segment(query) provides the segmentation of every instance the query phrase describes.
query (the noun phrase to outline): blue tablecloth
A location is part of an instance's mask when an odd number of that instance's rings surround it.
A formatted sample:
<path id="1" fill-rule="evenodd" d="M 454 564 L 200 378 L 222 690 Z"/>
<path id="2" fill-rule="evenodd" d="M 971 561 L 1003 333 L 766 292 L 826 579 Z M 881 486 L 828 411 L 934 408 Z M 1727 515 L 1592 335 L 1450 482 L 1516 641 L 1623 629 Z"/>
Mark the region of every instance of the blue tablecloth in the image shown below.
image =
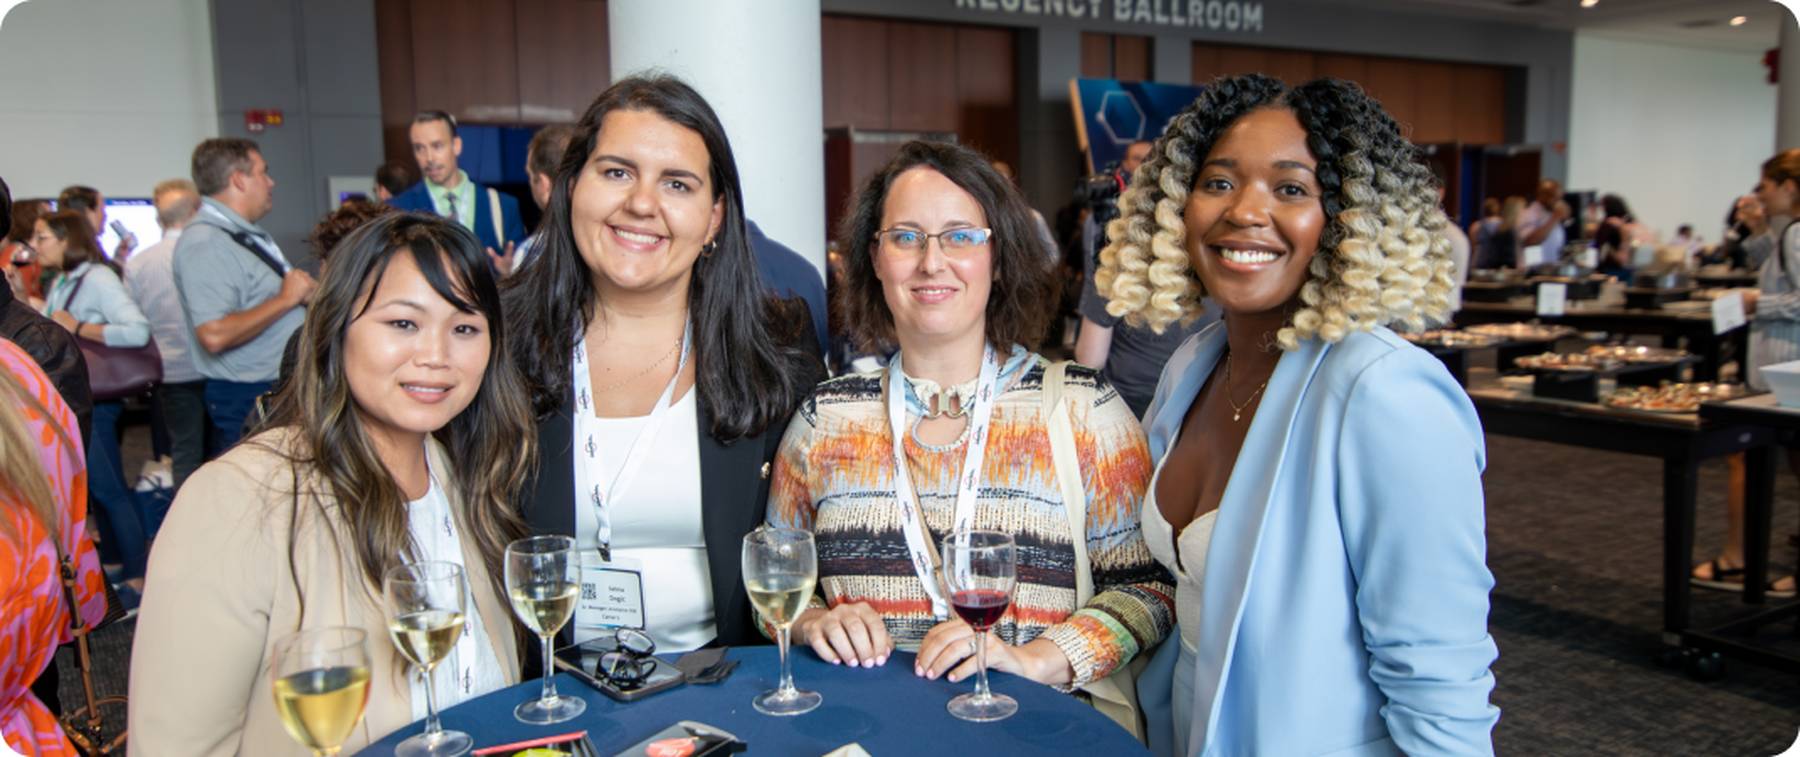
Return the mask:
<path id="1" fill-rule="evenodd" d="M 991 755 L 1053 753 L 1125 755 L 1148 754 L 1128 733 L 1081 701 L 1034 682 L 1002 673 L 990 673 L 991 688 L 1019 700 L 1020 712 L 997 723 L 969 723 L 953 718 L 944 707 L 951 697 L 972 690 L 973 680 L 957 683 L 923 680 L 912 675 L 913 655 L 896 651 L 884 667 L 866 669 L 831 666 L 803 648 L 794 655 L 796 686 L 822 693 L 823 705 L 810 713 L 793 717 L 768 717 L 753 710 L 751 698 L 776 685 L 779 658 L 775 646 L 731 649 L 727 657 L 743 661 L 730 678 L 717 685 L 685 685 L 630 704 L 616 702 L 565 673 L 556 678 L 557 691 L 585 698 L 588 710 L 573 721 L 547 726 L 520 724 L 511 714 L 516 704 L 537 696 L 541 685 L 536 679 L 450 708 L 441 714 L 444 727 L 471 733 L 478 748 L 585 729 L 603 755 L 612 755 L 679 721 L 692 720 L 721 728 L 743 739 L 754 753 L 774 755 L 822 755 L 854 741 L 874 755 L 931 754 Z M 423 730 L 417 722 L 370 746 L 359 754 L 387 757 L 399 741 Z"/>

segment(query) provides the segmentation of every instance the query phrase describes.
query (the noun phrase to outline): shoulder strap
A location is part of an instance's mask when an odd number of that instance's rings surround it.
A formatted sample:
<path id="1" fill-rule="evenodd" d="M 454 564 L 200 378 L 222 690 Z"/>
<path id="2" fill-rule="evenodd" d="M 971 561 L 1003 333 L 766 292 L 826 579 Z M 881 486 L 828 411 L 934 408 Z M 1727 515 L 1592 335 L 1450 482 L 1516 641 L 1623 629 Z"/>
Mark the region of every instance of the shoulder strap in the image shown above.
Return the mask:
<path id="1" fill-rule="evenodd" d="M 285 277 L 287 269 L 264 249 L 257 242 L 251 234 L 240 230 L 226 229 L 217 226 L 238 244 L 256 256 L 258 260 L 271 269 L 278 278 Z"/>
<path id="2" fill-rule="evenodd" d="M 1776 240 L 1776 249 L 1775 253 L 1780 267 L 1785 277 L 1789 273 L 1787 259 L 1787 239 L 1788 233 L 1796 224 L 1800 224 L 1800 218 L 1791 222 L 1779 232 Z"/>
<path id="3" fill-rule="evenodd" d="M 1060 361 L 1046 367 L 1042 381 L 1042 399 L 1052 451 L 1052 461 L 1068 518 L 1071 543 L 1075 559 L 1075 574 L 1077 585 L 1076 609 L 1085 606 L 1092 597 L 1094 592 L 1090 562 L 1087 550 L 1086 497 L 1080 478 L 1079 461 L 1074 437 L 1072 416 L 1064 401 L 1069 361 Z"/>
<path id="4" fill-rule="evenodd" d="M 497 246 L 495 252 L 504 255 L 507 241 L 504 231 L 501 200 L 498 191 L 491 187 L 487 187 L 486 191 L 490 207 L 491 222 L 493 226 Z"/>
<path id="5" fill-rule="evenodd" d="M 77 278 L 73 289 L 63 303 L 62 310 L 71 312 L 72 305 L 82 287 L 88 274 L 83 272 L 83 275 Z"/>

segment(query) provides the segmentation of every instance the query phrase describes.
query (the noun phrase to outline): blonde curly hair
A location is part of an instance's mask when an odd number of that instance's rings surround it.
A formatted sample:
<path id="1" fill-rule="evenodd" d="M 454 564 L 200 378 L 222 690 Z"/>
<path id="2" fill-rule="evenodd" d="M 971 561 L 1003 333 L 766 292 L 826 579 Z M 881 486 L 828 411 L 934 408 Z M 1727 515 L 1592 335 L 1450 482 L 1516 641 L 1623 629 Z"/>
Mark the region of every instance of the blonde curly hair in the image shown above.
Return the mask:
<path id="1" fill-rule="evenodd" d="M 1096 291 L 1109 299 L 1108 313 L 1161 334 L 1172 322 L 1197 318 L 1205 293 L 1190 263 L 1183 215 L 1197 170 L 1223 131 L 1249 111 L 1271 107 L 1291 109 L 1307 134 L 1307 146 L 1315 158 L 1327 223 L 1299 294 L 1301 306 L 1276 334 L 1276 342 L 1287 351 L 1312 338 L 1335 343 L 1354 331 L 1389 325 L 1416 331 L 1448 320 L 1454 268 L 1435 178 L 1378 103 L 1353 83 L 1323 78 L 1291 89 L 1269 76 L 1247 75 L 1214 79 L 1199 98 L 1170 123 L 1119 199 L 1120 216 L 1106 226 L 1108 245 L 1102 250 L 1096 276 Z"/>

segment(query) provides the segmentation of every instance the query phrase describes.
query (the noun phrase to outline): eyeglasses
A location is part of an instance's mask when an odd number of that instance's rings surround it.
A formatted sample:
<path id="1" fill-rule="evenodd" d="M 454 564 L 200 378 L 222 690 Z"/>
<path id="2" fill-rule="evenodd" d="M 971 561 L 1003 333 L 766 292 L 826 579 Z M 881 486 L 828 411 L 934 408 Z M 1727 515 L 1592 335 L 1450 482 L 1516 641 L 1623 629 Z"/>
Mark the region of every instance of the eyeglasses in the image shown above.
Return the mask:
<path id="1" fill-rule="evenodd" d="M 876 232 L 875 238 L 887 248 L 897 251 L 911 253 L 923 253 L 932 239 L 936 238 L 945 254 L 951 256 L 966 255 L 988 243 L 992 235 L 992 229 L 967 227 L 946 230 L 933 235 L 916 229 L 904 228 L 891 228 Z"/>
<path id="2" fill-rule="evenodd" d="M 621 690 L 630 690 L 644 684 L 656 667 L 654 656 L 656 648 L 654 640 L 642 631 L 628 628 L 618 628 L 614 634 L 614 650 L 602 653 L 596 665 L 595 676 L 606 680 Z"/>

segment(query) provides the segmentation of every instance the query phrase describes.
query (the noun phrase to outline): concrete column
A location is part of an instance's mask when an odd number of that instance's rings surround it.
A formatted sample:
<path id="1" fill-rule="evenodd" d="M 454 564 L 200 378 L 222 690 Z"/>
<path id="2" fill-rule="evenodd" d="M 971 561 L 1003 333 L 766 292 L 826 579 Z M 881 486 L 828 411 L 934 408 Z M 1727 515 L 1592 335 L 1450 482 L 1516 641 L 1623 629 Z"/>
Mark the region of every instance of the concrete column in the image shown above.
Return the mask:
<path id="1" fill-rule="evenodd" d="M 1782 25 L 1779 38 L 1780 59 L 1778 73 L 1776 144 L 1778 150 L 1800 147 L 1800 24 L 1796 23 L 1795 16 L 1784 8 L 1780 14 Z"/>
<path id="2" fill-rule="evenodd" d="M 1080 77 L 1080 30 L 1076 27 L 1041 27 L 1020 31 L 1017 77 L 1020 124 L 1020 177 L 1027 199 L 1047 216 L 1069 202 L 1074 184 L 1083 166 L 1078 147 L 1072 112 L 1070 81 Z"/>
<path id="3" fill-rule="evenodd" d="M 701 93 L 721 118 L 734 151 L 743 187 L 746 212 L 767 235 L 793 248 L 823 272 L 825 263 L 824 183 L 820 0 L 784 0 L 778 3 L 716 2 L 709 0 L 614 0 L 608 3 L 611 67 L 615 79 L 653 69 L 679 76 Z"/>

